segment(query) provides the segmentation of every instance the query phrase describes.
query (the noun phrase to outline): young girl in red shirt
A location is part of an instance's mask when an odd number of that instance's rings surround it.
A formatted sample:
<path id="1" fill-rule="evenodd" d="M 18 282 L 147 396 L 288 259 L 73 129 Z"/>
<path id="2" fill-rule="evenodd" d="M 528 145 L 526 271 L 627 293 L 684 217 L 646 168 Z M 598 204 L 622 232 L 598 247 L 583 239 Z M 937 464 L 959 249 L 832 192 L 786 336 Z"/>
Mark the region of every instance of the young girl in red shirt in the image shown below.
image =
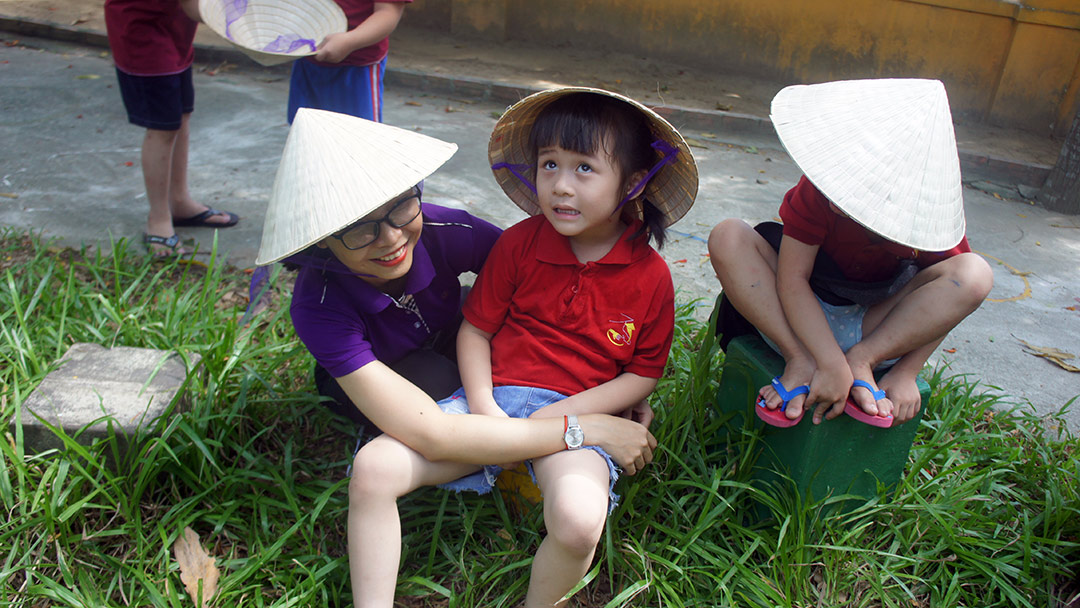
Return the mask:
<path id="1" fill-rule="evenodd" d="M 510 107 L 497 124 L 489 143 L 489 158 L 498 181 L 513 201 L 533 216 L 506 230 L 492 250 L 466 302 L 458 343 L 458 360 L 464 387 L 440 404 L 444 411 L 516 418 L 558 418 L 564 422 L 566 450 L 531 461 L 531 469 L 544 497 L 546 535 L 534 557 L 525 607 L 563 606 L 565 594 L 587 573 L 607 517 L 617 497 L 611 492 L 619 471 L 604 450 L 584 445 L 577 415 L 626 412 L 652 419 L 646 400 L 663 372 L 673 335 L 674 291 L 666 263 L 648 243 L 650 238 L 662 245 L 665 228 L 688 212 L 697 190 L 696 164 L 684 140 L 667 122 L 646 107 L 616 94 L 593 89 L 560 89 L 535 94 Z M 357 605 L 389 607 L 393 601 L 400 542 L 386 531 L 398 531 L 396 499 L 422 485 L 438 484 L 456 490 L 491 491 L 499 466 L 466 467 L 428 461 L 386 435 L 369 442 L 357 456 L 350 510 L 350 535 L 382 541 L 362 543 L 350 556 L 364 596 Z"/>

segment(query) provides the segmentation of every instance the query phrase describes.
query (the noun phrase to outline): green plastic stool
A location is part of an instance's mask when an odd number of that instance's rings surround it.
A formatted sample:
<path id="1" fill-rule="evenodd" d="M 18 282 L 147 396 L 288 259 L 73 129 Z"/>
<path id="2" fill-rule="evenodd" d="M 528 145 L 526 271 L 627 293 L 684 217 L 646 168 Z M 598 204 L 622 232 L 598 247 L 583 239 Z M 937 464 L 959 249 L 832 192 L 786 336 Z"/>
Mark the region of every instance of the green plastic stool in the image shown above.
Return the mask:
<path id="1" fill-rule="evenodd" d="M 752 481 L 770 484 L 780 481 L 780 472 L 794 481 L 804 499 L 819 500 L 829 495 L 849 494 L 868 499 L 877 495 L 878 483 L 893 486 L 903 474 L 923 409 L 911 421 L 886 429 L 872 427 L 845 415 L 814 425 L 809 410 L 799 424 L 789 428 L 779 428 L 764 424 L 753 411 L 758 390 L 783 372 L 784 360 L 755 334 L 735 337 L 728 345 L 717 397 L 717 408 L 722 415 L 730 415 L 728 434 L 744 429 L 761 435 L 756 445 L 760 449 L 752 475 Z M 929 386 L 920 375 L 918 385 L 924 408 L 930 396 Z M 849 499 L 842 506 L 845 511 L 859 506 L 859 502 Z"/>

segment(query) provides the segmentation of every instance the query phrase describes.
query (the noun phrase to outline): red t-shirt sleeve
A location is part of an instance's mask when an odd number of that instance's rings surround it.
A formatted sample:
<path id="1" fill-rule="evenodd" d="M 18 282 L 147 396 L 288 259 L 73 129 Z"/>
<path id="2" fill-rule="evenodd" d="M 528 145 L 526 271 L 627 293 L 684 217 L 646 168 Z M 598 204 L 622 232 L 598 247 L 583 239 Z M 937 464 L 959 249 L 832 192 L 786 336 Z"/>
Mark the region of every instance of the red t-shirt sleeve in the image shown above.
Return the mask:
<path id="1" fill-rule="evenodd" d="M 463 314 L 466 320 L 482 331 L 494 333 L 503 325 L 518 281 L 513 261 L 519 259 L 520 254 L 515 249 L 516 242 L 512 243 L 514 229 L 510 228 L 500 236 L 492 248 L 470 291 L 463 308 Z"/>
<path id="2" fill-rule="evenodd" d="M 787 192 L 780 207 L 779 214 L 783 223 L 783 235 L 789 236 L 809 245 L 821 246 L 828 231 L 827 221 L 830 215 L 828 211 L 828 200 L 804 175 L 794 188 Z"/>
<path id="3" fill-rule="evenodd" d="M 656 254 L 656 259 L 662 267 L 662 273 L 657 274 L 657 287 L 652 299 L 643 325 L 640 330 L 633 357 L 630 363 L 624 367 L 623 371 L 650 378 L 660 378 L 663 374 L 670 350 L 673 337 L 674 311 L 674 290 L 670 274 L 664 261 Z"/>

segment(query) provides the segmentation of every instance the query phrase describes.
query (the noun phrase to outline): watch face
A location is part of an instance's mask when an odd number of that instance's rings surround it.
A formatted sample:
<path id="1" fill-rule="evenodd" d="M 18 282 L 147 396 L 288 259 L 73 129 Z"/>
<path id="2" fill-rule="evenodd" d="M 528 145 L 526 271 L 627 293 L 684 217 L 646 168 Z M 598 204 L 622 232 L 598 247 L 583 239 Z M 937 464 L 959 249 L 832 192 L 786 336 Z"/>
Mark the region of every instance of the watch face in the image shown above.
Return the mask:
<path id="1" fill-rule="evenodd" d="M 583 443 L 584 437 L 582 429 L 578 426 L 571 426 L 565 433 L 565 442 L 569 448 L 579 448 Z"/>

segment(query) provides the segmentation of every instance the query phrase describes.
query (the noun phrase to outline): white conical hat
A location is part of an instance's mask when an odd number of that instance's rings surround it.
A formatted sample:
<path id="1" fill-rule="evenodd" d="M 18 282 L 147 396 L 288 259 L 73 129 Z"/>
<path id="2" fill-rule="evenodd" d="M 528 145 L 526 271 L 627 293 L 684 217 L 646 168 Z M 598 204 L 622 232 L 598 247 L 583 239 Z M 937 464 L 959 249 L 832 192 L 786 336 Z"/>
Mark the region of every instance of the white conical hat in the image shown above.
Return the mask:
<path id="1" fill-rule="evenodd" d="M 524 176 L 535 181 L 536 157 L 529 144 L 530 135 L 534 121 L 548 105 L 559 98 L 576 93 L 587 93 L 606 96 L 625 102 L 644 114 L 654 137 L 678 150 L 673 162 L 662 166 L 646 185 L 645 192 L 649 199 L 665 216 L 665 226 L 669 226 L 684 216 L 694 203 L 698 188 L 698 173 L 695 159 L 684 138 L 671 124 L 653 110 L 632 99 L 611 91 L 585 87 L 561 87 L 532 94 L 509 107 L 499 119 L 489 139 L 489 163 L 499 184 L 515 204 L 532 216 L 541 212 L 535 191 L 510 170 L 493 168 L 503 164 L 521 168 Z M 656 152 L 658 162 L 663 156 L 663 152 Z"/>
<path id="2" fill-rule="evenodd" d="M 411 131 L 347 115 L 301 107 L 297 113 L 285 144 L 265 217 L 260 248 L 256 261 L 258 265 L 270 264 L 308 247 L 354 222 L 420 182 L 434 172 L 456 152 L 457 145 Z"/>
<path id="3" fill-rule="evenodd" d="M 944 85 L 938 80 L 912 79 L 879 79 L 832 82 L 783 88 L 772 101 L 771 118 L 782 143 L 810 181 L 843 212 L 862 225 L 885 238 L 913 248 L 928 251 L 943 251 L 958 245 L 965 233 L 961 177 L 951 114 Z"/>
<path id="4" fill-rule="evenodd" d="M 221 37 L 236 45 L 246 54 L 262 65 L 275 65 L 315 53 L 315 48 L 328 34 L 347 31 L 347 19 L 341 8 L 332 0 L 198 0 L 201 19 Z"/>

